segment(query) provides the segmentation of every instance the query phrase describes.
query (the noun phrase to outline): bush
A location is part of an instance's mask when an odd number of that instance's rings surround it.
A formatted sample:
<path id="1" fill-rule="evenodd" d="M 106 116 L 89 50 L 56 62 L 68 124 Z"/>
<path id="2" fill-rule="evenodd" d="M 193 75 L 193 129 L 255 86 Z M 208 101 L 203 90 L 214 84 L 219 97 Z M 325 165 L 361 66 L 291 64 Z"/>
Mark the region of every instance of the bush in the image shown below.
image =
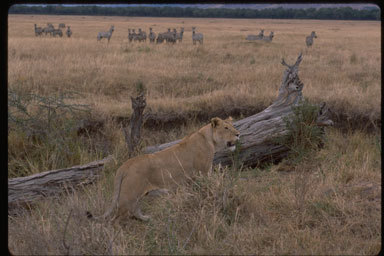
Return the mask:
<path id="1" fill-rule="evenodd" d="M 319 148 L 323 143 L 324 135 L 323 137 L 324 132 L 323 128 L 317 126 L 316 122 L 320 108 L 317 106 L 309 103 L 308 101 L 304 100 L 300 105 L 292 107 L 293 114 L 288 116 L 284 118 L 287 126 L 288 132 L 287 134 L 281 137 L 276 139 L 276 142 L 285 146 L 290 149 L 289 158 L 298 160 L 298 161 L 306 157 L 310 153 L 314 150 Z"/>
<path id="2" fill-rule="evenodd" d="M 89 158 L 89 155 L 97 154 L 98 150 L 92 147 L 93 142 L 88 138 L 79 138 L 77 134 L 78 123 L 89 114 L 89 108 L 85 105 L 66 103 L 74 98 L 77 94 L 73 92 L 62 92 L 57 95 L 45 96 L 10 89 L 8 93 L 8 157 L 9 177 L 23 176 L 51 169 L 62 168 L 71 165 L 79 164 L 83 160 Z"/>

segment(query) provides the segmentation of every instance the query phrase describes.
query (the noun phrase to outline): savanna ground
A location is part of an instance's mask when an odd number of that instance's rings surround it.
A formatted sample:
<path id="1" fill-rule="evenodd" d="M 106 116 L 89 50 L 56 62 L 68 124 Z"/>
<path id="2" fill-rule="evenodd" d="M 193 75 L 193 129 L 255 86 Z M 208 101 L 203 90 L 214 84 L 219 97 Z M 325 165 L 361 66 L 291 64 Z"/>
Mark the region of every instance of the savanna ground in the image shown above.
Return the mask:
<path id="1" fill-rule="evenodd" d="M 371 21 L 262 20 L 60 16 L 10 15 L 8 19 L 8 110 L 13 119 L 9 119 L 8 144 L 8 178 L 86 163 L 113 153 L 115 161 L 108 165 L 100 181 L 59 197 L 40 202 L 29 211 L 22 211 L 17 215 L 8 216 L 8 246 L 13 254 L 275 254 L 377 254 L 381 249 L 381 134 L 379 125 L 381 121 L 381 76 L 380 22 Z M 193 118 L 202 112 L 209 116 L 229 113 L 232 108 L 250 109 L 256 113 L 269 105 L 276 97 L 284 69 L 281 58 L 292 64 L 300 52 L 304 52 L 299 75 L 304 84 L 303 95 L 312 103 L 326 102 L 335 114 L 336 127 L 326 129 L 325 146 L 287 168 L 283 163 L 255 168 L 243 168 L 242 173 L 232 168 L 217 169 L 208 177 L 197 177 L 193 183 L 179 188 L 178 193 L 160 198 L 145 198 L 143 209 L 154 218 L 148 224 L 131 219 L 124 225 L 99 224 L 88 220 L 84 214 L 88 209 L 96 215 L 103 212 L 111 198 L 113 173 L 128 156 L 119 118 L 129 118 L 132 112 L 130 98 L 136 95 L 139 85 L 146 86 L 147 112 L 159 116 L 173 115 L 188 116 L 189 122 L 170 127 L 144 127 L 141 147 L 179 139 L 209 121 Z M 127 28 L 141 28 L 148 32 L 150 26 L 156 34 L 171 28 L 185 27 L 183 43 L 174 45 L 127 42 Z M 47 22 L 70 25 L 73 32 L 72 38 L 35 37 L 33 24 L 44 27 Z M 259 33 L 260 29 L 276 33 L 272 43 L 246 42 L 246 35 Z M 112 23 L 115 27 L 110 43 L 95 41 L 98 31 L 107 31 Z M 78 133 L 79 123 L 95 122 L 104 124 L 94 131 Z M 191 27 L 204 34 L 204 45 L 192 45 Z M 305 38 L 313 29 L 318 35 L 311 50 L 305 47 Z M 234 119 L 240 119 L 244 114 L 240 113 Z"/>

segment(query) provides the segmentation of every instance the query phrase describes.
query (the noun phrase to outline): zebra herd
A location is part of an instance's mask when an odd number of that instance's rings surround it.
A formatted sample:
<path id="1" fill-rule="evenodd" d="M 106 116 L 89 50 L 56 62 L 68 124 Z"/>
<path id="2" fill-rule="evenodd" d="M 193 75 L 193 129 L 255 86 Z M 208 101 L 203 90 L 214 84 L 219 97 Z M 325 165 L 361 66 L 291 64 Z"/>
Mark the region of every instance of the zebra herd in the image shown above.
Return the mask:
<path id="1" fill-rule="evenodd" d="M 153 30 L 150 26 L 148 36 L 146 32 L 139 28 L 137 32 L 132 28 L 128 28 L 128 38 L 129 42 L 146 42 L 147 36 L 151 44 L 152 43 L 164 43 L 162 42 L 171 43 L 182 42 L 183 38 L 184 31 L 184 27 L 181 27 L 179 33 L 175 27 L 171 32 L 171 28 L 168 28 L 168 31 L 162 33 L 158 33 L 158 36 Z M 97 36 L 97 41 L 99 41 L 103 38 L 107 38 L 109 43 L 111 37 L 114 30 L 114 26 L 112 25 L 109 31 L 105 32 L 99 32 Z M 193 32 L 192 34 L 193 44 L 195 44 L 197 40 L 201 45 L 203 42 L 203 34 L 195 32 L 196 27 L 192 27 Z"/>
<path id="2" fill-rule="evenodd" d="M 152 40 L 150 40 L 150 42 L 154 42 L 155 41 L 155 37 L 156 39 L 156 43 L 163 43 L 164 41 L 168 43 L 171 43 L 182 42 L 184 32 L 184 28 L 182 26 L 179 33 L 174 27 L 173 32 L 169 27 L 167 32 L 160 33 L 157 35 L 157 39 L 156 36 L 156 35 L 152 30 L 152 28 L 150 28 L 150 33 Z"/>
<path id="3" fill-rule="evenodd" d="M 248 35 L 246 38 L 246 40 L 252 41 L 257 40 L 265 40 L 263 41 L 271 42 L 275 32 L 271 31 L 269 36 L 265 36 L 264 34 L 264 30 L 262 29 L 259 33 L 258 35 Z M 312 31 L 310 35 L 306 37 L 306 43 L 307 47 L 311 47 L 313 44 L 313 38 L 317 38 L 315 31 Z"/>
<path id="4" fill-rule="evenodd" d="M 151 26 L 149 30 L 148 38 L 151 43 L 164 43 L 162 42 L 171 43 L 182 42 L 184 30 L 184 27 L 181 27 L 179 33 L 174 27 L 172 32 L 169 27 L 167 32 L 160 33 L 156 36 L 155 31 L 154 33 Z M 65 23 L 60 23 L 56 30 L 51 23 L 47 23 L 47 26 L 43 28 L 34 24 L 35 36 L 40 36 L 49 34 L 54 37 L 58 36 L 62 37 L 63 33 L 61 29 L 66 27 Z M 137 34 L 134 29 L 128 28 L 128 38 L 129 42 L 136 41 L 142 42 L 146 42 L 147 38 L 146 32 L 139 28 Z M 264 36 L 264 30 L 262 29 L 258 35 L 248 35 L 245 39 L 250 41 L 259 40 L 271 42 L 274 36 L 274 32 L 272 30 L 268 36 Z M 103 38 L 107 39 L 109 44 L 111 37 L 114 30 L 114 25 L 112 25 L 108 31 L 104 32 L 99 32 L 97 35 L 97 41 L 99 41 Z M 192 27 L 192 40 L 194 45 L 198 42 L 203 45 L 203 33 L 196 33 L 196 27 Z M 310 35 L 306 37 L 305 41 L 308 48 L 313 45 L 313 39 L 318 37 L 313 30 Z M 71 37 L 72 31 L 68 25 L 66 32 L 67 37 Z"/>
<path id="5" fill-rule="evenodd" d="M 170 43 L 182 42 L 183 37 L 184 29 L 182 26 L 179 33 L 174 27 L 173 32 L 169 27 L 167 32 L 159 33 L 156 38 L 156 34 L 150 26 L 148 36 L 150 43 L 161 43 L 165 42 Z M 128 29 L 128 36 L 129 42 L 136 41 L 142 42 L 146 42 L 147 36 L 146 32 L 141 30 L 141 28 L 139 28 L 137 33 L 136 34 L 135 29 Z"/>
<path id="6" fill-rule="evenodd" d="M 56 37 L 57 35 L 61 37 L 63 36 L 63 33 L 61 29 L 66 27 L 64 23 L 60 23 L 57 29 L 55 29 L 53 25 L 51 23 L 47 23 L 47 26 L 43 28 L 41 27 L 37 27 L 37 25 L 35 23 L 34 26 L 35 36 L 40 36 L 49 34 L 51 36 Z M 71 37 L 72 33 L 72 31 L 70 28 L 70 26 L 67 26 L 67 28 L 66 33 L 67 37 Z"/>

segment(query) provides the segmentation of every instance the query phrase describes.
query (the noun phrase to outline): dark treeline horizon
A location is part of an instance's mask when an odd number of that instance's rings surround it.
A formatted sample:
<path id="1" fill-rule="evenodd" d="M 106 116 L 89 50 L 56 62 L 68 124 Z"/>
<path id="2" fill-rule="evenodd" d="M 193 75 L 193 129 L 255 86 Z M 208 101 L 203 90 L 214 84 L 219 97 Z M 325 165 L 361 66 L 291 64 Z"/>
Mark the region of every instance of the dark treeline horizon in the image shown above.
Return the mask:
<path id="1" fill-rule="evenodd" d="M 182 7 L 156 7 L 158 6 L 150 7 L 146 6 L 138 7 L 105 7 L 93 5 L 81 6 L 69 6 L 55 5 L 37 6 L 19 5 L 20 4 L 11 6 L 8 12 L 10 14 L 33 14 L 56 15 L 85 15 L 108 16 L 128 16 L 151 17 L 182 17 L 205 18 L 245 18 L 249 19 L 256 18 L 285 19 L 308 19 L 341 20 L 380 20 L 380 8 L 372 8 L 360 10 L 349 7 L 328 8 L 286 9 L 281 7 L 264 9 L 245 9 L 209 8 L 205 9 L 192 7 L 180 8 Z"/>

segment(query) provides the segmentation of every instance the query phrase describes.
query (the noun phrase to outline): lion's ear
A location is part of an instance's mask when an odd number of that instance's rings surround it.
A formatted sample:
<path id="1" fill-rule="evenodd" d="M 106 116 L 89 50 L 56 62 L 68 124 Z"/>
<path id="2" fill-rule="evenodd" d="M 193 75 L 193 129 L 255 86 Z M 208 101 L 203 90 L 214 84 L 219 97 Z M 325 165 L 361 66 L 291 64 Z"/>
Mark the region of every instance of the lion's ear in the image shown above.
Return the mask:
<path id="1" fill-rule="evenodd" d="M 231 122 L 231 124 L 233 120 L 231 116 L 230 116 L 225 120 Z"/>
<path id="2" fill-rule="evenodd" d="M 218 124 L 219 126 L 219 124 L 221 120 L 217 117 L 211 119 L 211 124 L 214 129 Z"/>

